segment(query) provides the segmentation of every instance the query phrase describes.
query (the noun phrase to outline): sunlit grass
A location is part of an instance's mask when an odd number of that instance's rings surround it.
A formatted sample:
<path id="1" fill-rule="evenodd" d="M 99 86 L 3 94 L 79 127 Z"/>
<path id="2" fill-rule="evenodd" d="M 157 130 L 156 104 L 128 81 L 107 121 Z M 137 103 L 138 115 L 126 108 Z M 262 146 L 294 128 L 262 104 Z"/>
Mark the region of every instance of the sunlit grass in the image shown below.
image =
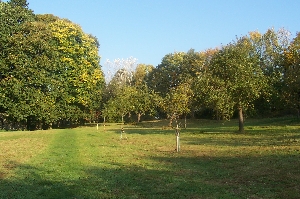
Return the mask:
<path id="1" fill-rule="evenodd" d="M 281 119 L 247 120 L 246 133 L 242 134 L 236 133 L 237 121 L 223 122 L 202 120 L 188 121 L 188 128 L 180 131 L 181 150 L 178 154 L 175 150 L 176 146 L 174 129 L 166 129 L 167 121 L 145 122 L 138 125 L 124 125 L 127 139 L 120 139 L 121 124 L 111 124 L 104 127 L 85 127 L 73 129 L 27 132 L 10 132 L 0 133 L 0 198 L 297 198 L 300 194 L 299 186 L 300 180 L 300 124 L 296 121 L 289 118 L 279 118 Z"/>

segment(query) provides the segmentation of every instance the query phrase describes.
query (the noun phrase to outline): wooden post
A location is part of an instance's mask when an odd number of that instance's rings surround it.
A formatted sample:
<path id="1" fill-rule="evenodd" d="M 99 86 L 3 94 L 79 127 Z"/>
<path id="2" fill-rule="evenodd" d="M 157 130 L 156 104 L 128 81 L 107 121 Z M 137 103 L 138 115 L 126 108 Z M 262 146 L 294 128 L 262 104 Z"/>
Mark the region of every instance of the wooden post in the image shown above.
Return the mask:
<path id="1" fill-rule="evenodd" d="M 180 144 L 179 131 L 178 124 L 177 124 L 175 132 L 177 133 L 175 133 L 176 135 L 176 151 L 179 152 L 180 150 Z"/>
<path id="2" fill-rule="evenodd" d="M 105 128 L 106 124 L 105 126 L 106 118 L 104 115 L 103 127 L 104 125 L 104 131 L 105 133 Z"/>
<path id="3" fill-rule="evenodd" d="M 124 132 L 123 128 L 121 128 L 120 135 L 120 139 L 122 139 L 122 133 Z"/>

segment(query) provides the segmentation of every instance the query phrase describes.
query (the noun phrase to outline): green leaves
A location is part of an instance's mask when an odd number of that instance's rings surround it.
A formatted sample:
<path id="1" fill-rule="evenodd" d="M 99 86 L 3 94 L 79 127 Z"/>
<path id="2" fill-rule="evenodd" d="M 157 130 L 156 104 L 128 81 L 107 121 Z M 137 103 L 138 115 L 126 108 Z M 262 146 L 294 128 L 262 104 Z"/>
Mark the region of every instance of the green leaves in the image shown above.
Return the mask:
<path id="1" fill-rule="evenodd" d="M 52 15 L 42 15 L 34 16 L 32 11 L 28 10 L 26 2 L 21 0 L 8 3 L 0 3 L 1 14 L 0 21 L 1 28 L 0 42 L 1 55 L 0 70 L 0 88 L 2 97 L 0 100 L 0 112 L 6 114 L 10 122 L 17 121 L 30 128 L 41 128 L 41 125 L 48 126 L 54 123 L 60 123 L 61 121 L 76 122 L 88 118 L 91 113 L 99 109 L 104 83 L 104 78 L 99 64 L 100 58 L 98 54 L 98 42 L 95 37 L 84 33 L 79 26 L 67 20 L 60 19 Z"/>
<path id="2" fill-rule="evenodd" d="M 285 103 L 291 108 L 297 110 L 298 118 L 300 114 L 300 33 L 298 33 L 296 37 L 294 39 L 289 47 L 285 50 L 284 55 L 284 65 L 283 63 L 284 71 L 283 80 L 282 95 Z"/>
<path id="3" fill-rule="evenodd" d="M 243 111 L 247 110 L 247 108 L 251 107 L 254 101 L 259 98 L 267 83 L 264 78 L 264 74 L 260 65 L 259 57 L 256 53 L 255 49 L 248 37 L 243 37 L 234 42 L 222 47 L 222 48 L 211 57 L 208 68 L 201 73 L 196 80 L 195 87 L 199 92 L 200 98 L 204 104 L 214 110 L 218 119 L 229 119 L 233 116 L 234 110 L 240 110 L 238 114 L 243 114 Z M 243 115 L 240 115 L 240 131 L 243 131 L 243 125 L 241 125 Z"/>

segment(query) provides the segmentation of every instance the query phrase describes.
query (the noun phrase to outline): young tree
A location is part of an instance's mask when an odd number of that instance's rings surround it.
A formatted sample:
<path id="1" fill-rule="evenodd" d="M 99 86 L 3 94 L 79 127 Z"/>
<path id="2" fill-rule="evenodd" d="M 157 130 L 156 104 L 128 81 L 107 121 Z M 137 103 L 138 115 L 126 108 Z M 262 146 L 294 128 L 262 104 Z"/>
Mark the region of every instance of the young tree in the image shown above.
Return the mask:
<path id="1" fill-rule="evenodd" d="M 113 97 L 115 98 L 110 98 L 104 106 L 103 113 L 103 117 L 108 117 L 111 119 L 116 119 L 121 118 L 121 122 L 124 123 L 124 117 L 128 114 L 133 110 L 132 95 L 133 91 L 134 92 L 133 88 L 128 86 L 124 86 L 120 91 L 117 96 Z"/>
<path id="2" fill-rule="evenodd" d="M 110 112 L 110 118 L 122 117 L 122 123 L 126 114 L 130 114 L 131 111 L 133 111 L 133 106 L 132 97 L 135 92 L 135 88 L 133 86 L 133 74 L 136 67 L 136 63 L 137 59 L 131 57 L 127 59 L 116 59 L 112 62 L 107 60 L 106 64 L 110 69 L 109 73 L 116 71 L 113 77 L 107 77 L 109 81 L 106 87 L 104 95 L 105 102 L 104 110 L 115 110 Z M 106 113 L 109 113 L 106 111 L 103 116 L 108 116 Z M 113 112 L 118 111 L 119 112 Z"/>

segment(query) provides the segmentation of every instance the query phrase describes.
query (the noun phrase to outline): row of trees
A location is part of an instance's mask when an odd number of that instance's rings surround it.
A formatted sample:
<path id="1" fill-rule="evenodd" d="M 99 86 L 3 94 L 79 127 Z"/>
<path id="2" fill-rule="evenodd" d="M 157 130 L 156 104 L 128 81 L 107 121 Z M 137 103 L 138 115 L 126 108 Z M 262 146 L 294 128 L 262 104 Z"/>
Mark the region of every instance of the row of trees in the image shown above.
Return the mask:
<path id="1" fill-rule="evenodd" d="M 89 118 L 91 114 L 97 110 L 102 96 L 102 91 L 105 85 L 103 74 L 99 64 L 100 60 L 98 53 L 99 44 L 97 40 L 94 36 L 84 33 L 79 25 L 77 25 L 68 20 L 59 18 L 52 15 L 36 15 L 28 7 L 26 0 L 12 0 L 5 3 L 0 1 L 0 104 L 0 124 L 2 128 L 11 129 L 35 129 L 46 128 L 74 123 L 78 123 Z"/>
<path id="2" fill-rule="evenodd" d="M 243 122 L 245 114 L 255 116 L 267 116 L 286 113 L 286 111 L 296 110 L 299 116 L 300 108 L 300 73 L 299 69 L 300 33 L 293 38 L 287 30 L 281 29 L 277 31 L 270 29 L 262 34 L 256 31 L 237 38 L 227 45 L 197 53 L 192 49 L 187 52 L 176 52 L 165 55 L 160 64 L 156 67 L 144 64 L 136 64 L 136 59 L 124 60 L 109 63 L 112 68 L 115 63 L 119 69 L 106 85 L 100 63 L 100 58 L 98 54 L 99 43 L 94 36 L 84 33 L 79 26 L 66 19 L 61 19 L 52 15 L 36 15 L 28 7 L 27 0 L 11 0 L 6 3 L 0 1 L 0 122 L 1 128 L 14 129 L 39 129 L 89 121 L 121 121 L 134 119 L 138 122 L 143 118 L 170 118 L 170 124 L 179 117 L 207 117 L 219 119 L 230 119 L 236 116 L 239 120 L 239 130 L 244 131 Z"/>
<path id="3" fill-rule="evenodd" d="M 290 33 L 284 29 L 277 30 L 269 29 L 263 34 L 256 31 L 236 39 L 230 43 L 221 47 L 200 52 L 196 52 L 192 49 L 187 52 L 177 52 L 165 55 L 157 67 L 142 65 L 138 65 L 135 71 L 125 71 L 125 67 L 118 71 L 106 88 L 110 96 L 104 107 L 103 115 L 111 118 L 129 116 L 136 114 L 139 122 L 141 115 L 152 114 L 161 117 L 166 117 L 170 119 L 170 126 L 175 118 L 199 115 L 213 117 L 217 119 L 229 119 L 236 115 L 239 119 L 239 131 L 244 131 L 244 114 L 255 116 L 269 116 L 287 113 L 287 111 L 296 110 L 298 115 L 300 110 L 300 73 L 299 69 L 300 33 L 293 40 Z M 121 78 L 127 74 L 133 77 L 131 82 L 125 82 Z"/>

